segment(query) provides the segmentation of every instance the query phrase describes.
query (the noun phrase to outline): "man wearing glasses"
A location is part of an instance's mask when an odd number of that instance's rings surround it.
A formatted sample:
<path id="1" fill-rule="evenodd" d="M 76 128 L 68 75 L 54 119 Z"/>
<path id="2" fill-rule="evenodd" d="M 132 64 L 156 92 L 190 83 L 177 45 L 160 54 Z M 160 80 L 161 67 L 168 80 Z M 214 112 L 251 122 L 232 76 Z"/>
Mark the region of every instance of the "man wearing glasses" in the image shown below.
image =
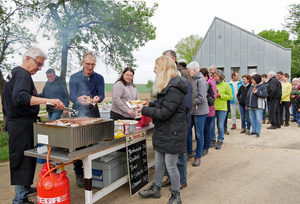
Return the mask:
<path id="1" fill-rule="evenodd" d="M 67 108 L 69 105 L 69 95 L 65 82 L 62 81 L 59 76 L 56 76 L 55 71 L 54 69 L 49 69 L 46 71 L 46 75 L 48 80 L 45 85 L 41 94 L 37 95 L 40 97 L 45 98 L 57 98 L 61 100 Z M 69 112 L 65 110 L 63 111 L 51 106 L 47 106 L 48 118 L 50 120 L 55 120 L 60 119 L 62 114 L 65 114 Z"/>
<path id="2" fill-rule="evenodd" d="M 10 170 L 11 185 L 15 185 L 15 197 L 13 200 L 13 204 L 18 203 L 34 203 L 28 200 L 28 193 L 36 192 L 36 188 L 31 188 L 35 174 L 36 158 L 24 156 L 24 150 L 34 149 L 33 123 L 37 121 L 39 110 L 39 104 L 45 104 L 48 102 L 54 104 L 57 109 L 62 109 L 66 106 L 58 99 L 50 99 L 37 97 L 37 93 L 31 75 L 33 75 L 43 67 L 44 62 L 47 58 L 43 51 L 38 48 L 31 48 L 24 53 L 22 61 L 22 65 L 12 69 L 11 73 L 6 77 L 3 90 L 3 99 L 2 97 L 3 112 L 6 118 L 6 123 L 5 130 L 7 130 L 9 134 L 9 148 Z"/>
<path id="3" fill-rule="evenodd" d="M 96 63 L 96 59 L 95 55 L 91 52 L 86 52 L 83 56 L 82 64 L 84 69 L 72 75 L 71 75 L 69 84 L 70 90 L 70 99 L 73 103 L 73 109 L 79 111 L 78 116 L 83 116 L 96 118 L 100 118 L 100 113 L 97 104 L 104 100 L 105 94 L 105 85 L 103 76 L 94 72 L 94 70 Z M 76 176 L 76 179 L 78 187 L 84 187 L 83 170 L 82 166 L 82 162 L 83 161 L 79 160 L 74 163 L 74 168 Z"/>

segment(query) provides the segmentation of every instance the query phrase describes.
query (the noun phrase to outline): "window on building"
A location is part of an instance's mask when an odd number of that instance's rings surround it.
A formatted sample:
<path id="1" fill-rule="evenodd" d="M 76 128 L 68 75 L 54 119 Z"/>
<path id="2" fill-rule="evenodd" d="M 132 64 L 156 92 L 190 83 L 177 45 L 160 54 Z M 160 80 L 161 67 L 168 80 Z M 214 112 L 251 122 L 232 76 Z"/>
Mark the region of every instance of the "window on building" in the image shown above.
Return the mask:
<path id="1" fill-rule="evenodd" d="M 252 74 L 256 74 L 257 72 L 257 67 L 255 66 L 249 66 L 248 69 L 248 73 L 251 77 Z"/>
<path id="2" fill-rule="evenodd" d="M 231 73 L 236 72 L 240 74 L 240 67 L 231 67 Z"/>

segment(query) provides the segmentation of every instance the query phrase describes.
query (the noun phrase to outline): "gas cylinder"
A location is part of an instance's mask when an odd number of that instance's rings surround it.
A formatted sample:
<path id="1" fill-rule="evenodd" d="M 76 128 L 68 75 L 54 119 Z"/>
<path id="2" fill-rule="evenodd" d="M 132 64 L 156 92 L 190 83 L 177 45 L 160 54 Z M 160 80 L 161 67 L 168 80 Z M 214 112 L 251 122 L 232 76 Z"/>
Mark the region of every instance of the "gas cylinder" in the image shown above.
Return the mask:
<path id="1" fill-rule="evenodd" d="M 66 175 L 67 173 L 64 169 L 60 174 L 53 172 L 49 173 L 42 179 L 43 175 L 47 172 L 45 172 L 45 167 L 39 175 L 40 180 L 38 181 L 37 186 L 37 203 L 40 204 L 71 204 L 70 197 L 69 180 Z M 52 175 L 52 179 L 50 175 L 50 173 Z M 46 164 L 43 166 L 46 167 Z"/>

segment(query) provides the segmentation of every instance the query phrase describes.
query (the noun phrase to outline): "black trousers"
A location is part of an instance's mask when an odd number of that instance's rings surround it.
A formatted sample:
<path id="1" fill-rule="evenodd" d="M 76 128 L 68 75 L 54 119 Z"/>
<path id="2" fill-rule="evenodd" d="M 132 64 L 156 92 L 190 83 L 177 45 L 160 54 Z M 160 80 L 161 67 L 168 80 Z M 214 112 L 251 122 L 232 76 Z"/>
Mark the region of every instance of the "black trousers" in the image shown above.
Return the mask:
<path id="1" fill-rule="evenodd" d="M 284 118 L 285 118 L 285 124 L 288 125 L 289 125 L 290 114 L 289 107 L 290 102 L 285 102 L 283 101 L 280 105 L 280 120 L 282 125 L 284 121 Z M 285 117 L 284 116 L 283 118 L 283 113 L 284 111 L 282 110 L 285 110 Z"/>
<path id="2" fill-rule="evenodd" d="M 280 111 L 280 99 L 270 99 L 270 108 L 269 112 L 271 123 L 272 126 L 277 127 L 281 126 Z"/>

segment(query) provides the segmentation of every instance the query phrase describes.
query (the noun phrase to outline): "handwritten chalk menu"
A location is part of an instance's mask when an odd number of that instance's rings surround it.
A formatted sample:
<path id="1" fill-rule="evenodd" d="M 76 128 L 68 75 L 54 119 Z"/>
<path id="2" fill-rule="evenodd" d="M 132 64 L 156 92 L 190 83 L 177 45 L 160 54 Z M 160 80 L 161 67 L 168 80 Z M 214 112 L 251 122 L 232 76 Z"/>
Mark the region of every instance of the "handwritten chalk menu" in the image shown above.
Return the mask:
<path id="1" fill-rule="evenodd" d="M 148 169 L 147 156 L 147 151 L 146 140 L 147 139 L 143 138 L 140 134 L 138 138 L 134 138 L 135 136 L 134 134 L 132 139 L 130 137 L 127 147 L 128 168 L 129 176 L 129 180 L 130 190 L 131 196 L 132 196 L 142 188 L 149 183 Z"/>

